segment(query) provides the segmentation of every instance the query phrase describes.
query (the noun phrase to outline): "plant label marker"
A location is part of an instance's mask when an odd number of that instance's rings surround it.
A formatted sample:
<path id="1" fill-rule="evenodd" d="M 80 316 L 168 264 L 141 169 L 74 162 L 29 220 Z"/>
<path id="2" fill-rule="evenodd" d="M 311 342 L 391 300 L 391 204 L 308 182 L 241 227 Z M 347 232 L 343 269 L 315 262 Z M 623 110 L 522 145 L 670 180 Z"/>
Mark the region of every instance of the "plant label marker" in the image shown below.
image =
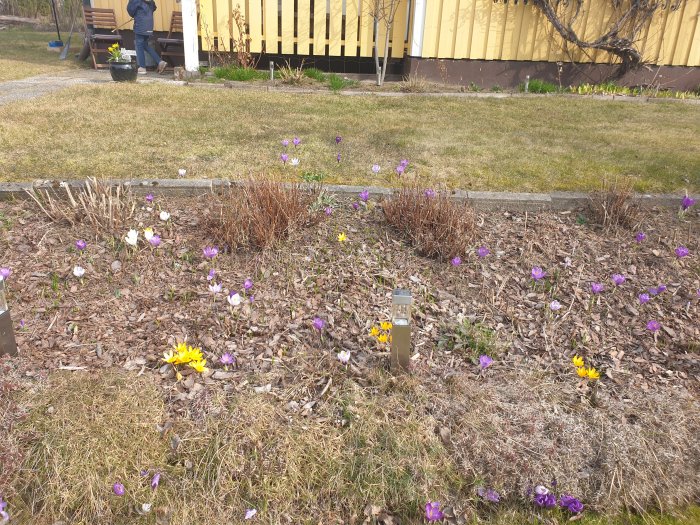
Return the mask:
<path id="1" fill-rule="evenodd" d="M 399 289 L 394 289 L 392 296 L 392 318 L 391 341 L 391 369 L 396 372 L 409 372 L 411 350 L 411 322 L 410 313 L 412 301 L 412 297 L 409 290 Z"/>
<path id="2" fill-rule="evenodd" d="M 17 348 L 11 319 L 9 309 L 7 303 L 5 291 L 5 280 L 0 276 L 0 356 L 6 354 L 13 355 L 17 355 Z"/>

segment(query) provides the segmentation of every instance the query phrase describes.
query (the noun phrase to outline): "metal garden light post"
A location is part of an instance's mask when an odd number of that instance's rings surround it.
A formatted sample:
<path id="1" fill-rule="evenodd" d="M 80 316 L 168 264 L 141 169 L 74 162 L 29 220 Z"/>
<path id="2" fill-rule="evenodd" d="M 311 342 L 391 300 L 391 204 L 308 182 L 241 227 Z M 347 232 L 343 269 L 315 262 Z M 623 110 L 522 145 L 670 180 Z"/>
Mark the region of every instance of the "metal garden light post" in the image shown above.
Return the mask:
<path id="1" fill-rule="evenodd" d="M 16 355 L 17 350 L 11 318 L 6 298 L 5 287 L 5 280 L 0 276 L 0 356 L 5 354 Z"/>
<path id="2" fill-rule="evenodd" d="M 409 371 L 411 351 L 411 311 L 412 297 L 409 290 L 399 289 L 394 289 L 392 296 L 392 318 L 391 341 L 391 368 L 395 371 Z"/>

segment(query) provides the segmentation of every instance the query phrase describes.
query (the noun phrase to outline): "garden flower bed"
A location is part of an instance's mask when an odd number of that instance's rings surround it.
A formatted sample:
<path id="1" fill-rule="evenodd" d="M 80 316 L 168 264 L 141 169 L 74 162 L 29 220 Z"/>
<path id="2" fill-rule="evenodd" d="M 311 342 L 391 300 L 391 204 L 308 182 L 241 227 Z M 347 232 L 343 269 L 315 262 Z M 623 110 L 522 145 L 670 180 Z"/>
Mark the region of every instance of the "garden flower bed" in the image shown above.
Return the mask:
<path id="1" fill-rule="evenodd" d="M 139 200 L 131 217 L 108 234 L 84 220 L 50 221 L 33 201 L 0 203 L 0 268 L 4 268 L 20 356 L 0 359 L 1 412 L 7 424 L 0 434 L 0 485 L 9 510 L 23 522 L 50 523 L 63 519 L 96 523 L 236 523 L 250 519 L 268 523 L 416 523 L 424 519 L 457 523 L 511 507 L 529 520 L 583 513 L 677 509 L 700 498 L 700 359 L 700 274 L 697 205 L 684 211 L 650 210 L 629 229 L 595 227 L 588 212 L 540 213 L 474 212 L 474 232 L 464 251 L 437 259 L 424 258 L 384 218 L 381 201 L 365 194 L 346 200 L 326 195 L 310 221 L 294 226 L 288 238 L 265 250 L 228 248 L 214 224 L 222 212 L 211 194 L 187 199 L 155 195 Z M 391 290 L 410 289 L 414 298 L 412 374 L 397 377 L 388 370 Z"/>

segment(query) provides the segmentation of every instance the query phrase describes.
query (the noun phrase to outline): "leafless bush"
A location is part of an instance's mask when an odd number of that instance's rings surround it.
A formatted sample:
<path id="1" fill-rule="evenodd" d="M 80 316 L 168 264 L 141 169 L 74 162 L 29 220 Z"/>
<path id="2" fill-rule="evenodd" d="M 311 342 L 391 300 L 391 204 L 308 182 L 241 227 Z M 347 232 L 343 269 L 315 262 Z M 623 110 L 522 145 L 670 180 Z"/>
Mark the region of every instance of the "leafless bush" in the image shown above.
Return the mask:
<path id="1" fill-rule="evenodd" d="M 279 75 L 282 82 L 288 84 L 300 84 L 304 81 L 305 77 L 303 69 L 304 65 L 304 60 L 302 60 L 300 66 L 295 68 L 291 66 L 290 62 L 287 60 L 284 66 L 280 67 L 279 71 Z"/>
<path id="2" fill-rule="evenodd" d="M 400 90 L 404 92 L 421 93 L 429 91 L 429 84 L 426 78 L 422 76 L 419 76 L 417 71 L 403 77 L 403 81 L 400 85 Z"/>
<path id="3" fill-rule="evenodd" d="M 113 233 L 122 229 L 134 215 L 136 204 L 132 193 L 129 189 L 119 185 L 115 185 L 92 178 L 88 178 L 75 196 L 69 185 L 61 183 L 61 188 L 66 192 L 65 198 L 60 198 L 55 192 L 48 190 L 28 190 L 27 192 L 49 219 L 55 222 L 67 221 L 72 227 L 81 224 L 88 224 L 96 231 L 100 232 Z"/>
<path id="4" fill-rule="evenodd" d="M 624 227 L 633 230 L 638 224 L 640 213 L 638 206 L 633 201 L 634 192 L 631 181 L 626 180 L 616 180 L 612 183 L 605 181 L 601 190 L 592 192 L 590 196 L 590 207 L 591 219 L 605 228 L 618 227 Z"/>
<path id="5" fill-rule="evenodd" d="M 415 187 L 405 187 L 392 196 L 383 206 L 385 217 L 390 224 L 404 234 L 421 255 L 441 259 L 445 259 L 464 254 L 474 235 L 474 213 L 466 204 L 459 204 L 451 200 L 447 194 L 425 191 Z"/>
<path id="6" fill-rule="evenodd" d="M 248 247 L 263 249 L 288 236 L 294 230 L 312 222 L 313 216 L 308 208 L 316 199 L 316 190 L 303 190 L 299 184 L 284 185 L 268 179 L 251 180 L 247 181 L 241 186 L 226 192 L 220 199 L 218 214 L 213 223 L 213 228 L 221 239 L 233 248 Z"/>

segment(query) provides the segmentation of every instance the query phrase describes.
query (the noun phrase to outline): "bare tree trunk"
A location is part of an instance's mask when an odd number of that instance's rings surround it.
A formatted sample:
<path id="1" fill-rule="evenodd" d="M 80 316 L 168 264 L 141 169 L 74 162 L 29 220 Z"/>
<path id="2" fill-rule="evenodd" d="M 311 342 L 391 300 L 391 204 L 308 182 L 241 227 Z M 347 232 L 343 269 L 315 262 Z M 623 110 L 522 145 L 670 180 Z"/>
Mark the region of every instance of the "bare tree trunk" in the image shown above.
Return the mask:
<path id="1" fill-rule="evenodd" d="M 390 22 L 387 26 L 384 49 L 383 66 L 381 71 L 381 75 L 380 86 L 383 85 L 386 73 L 388 56 L 390 33 L 392 24 Z"/>
<path id="2" fill-rule="evenodd" d="M 381 86 L 382 80 L 380 67 L 378 53 L 378 38 L 379 20 L 378 15 L 379 14 L 375 13 L 374 20 L 374 48 L 373 52 L 375 63 L 375 69 L 377 77 L 377 85 Z"/>

